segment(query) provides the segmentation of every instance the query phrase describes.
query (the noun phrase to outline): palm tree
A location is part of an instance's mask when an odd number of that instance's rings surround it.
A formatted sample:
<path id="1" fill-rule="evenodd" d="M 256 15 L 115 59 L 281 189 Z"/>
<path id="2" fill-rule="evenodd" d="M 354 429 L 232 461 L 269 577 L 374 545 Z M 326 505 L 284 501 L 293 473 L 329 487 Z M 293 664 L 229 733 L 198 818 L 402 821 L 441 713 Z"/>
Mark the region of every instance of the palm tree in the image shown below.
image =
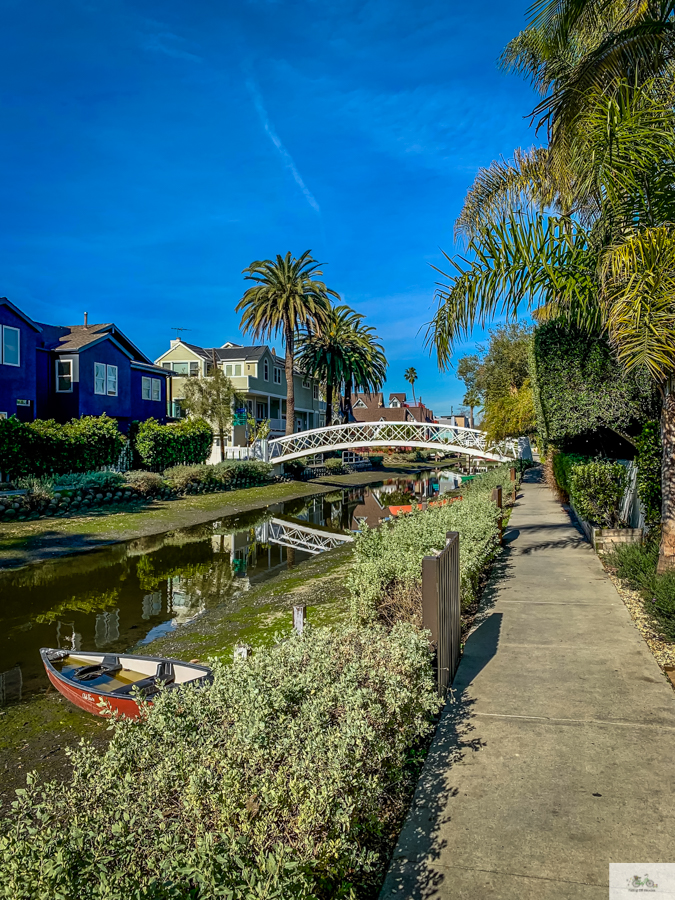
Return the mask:
<path id="1" fill-rule="evenodd" d="M 416 402 L 414 385 L 418 377 L 415 367 L 409 367 L 405 372 L 404 377 L 406 381 L 410 383 L 412 389 L 413 397 L 413 403 L 415 404 Z"/>
<path id="2" fill-rule="evenodd" d="M 305 329 L 317 331 L 323 327 L 330 310 L 330 296 L 339 299 L 339 295 L 316 278 L 322 274 L 310 251 L 306 251 L 298 258 L 293 258 L 289 251 L 284 257 L 277 255 L 276 260 L 253 261 L 243 272 L 245 279 L 255 282 L 255 286 L 249 288 L 235 309 L 242 312 L 241 326 L 242 332 L 250 332 L 255 339 L 267 339 L 281 330 L 285 344 L 285 370 L 287 389 L 286 434 L 291 434 L 295 431 L 294 374 L 294 346 L 296 337 Z"/>
<path id="3" fill-rule="evenodd" d="M 321 329 L 301 337 L 298 342 L 298 362 L 301 369 L 322 382 L 326 393 L 326 425 L 331 425 L 333 418 L 333 398 L 335 389 L 340 390 L 348 375 L 346 357 L 347 344 L 351 334 L 353 319 L 358 316 L 349 306 L 341 305 L 331 309 Z"/>
<path id="4" fill-rule="evenodd" d="M 439 306 L 428 333 L 442 367 L 447 366 L 456 339 L 500 314 L 514 320 L 525 305 L 540 319 L 559 318 L 607 335 L 620 361 L 629 369 L 642 368 L 651 376 L 663 399 L 662 526 L 659 571 L 675 567 L 675 397 L 668 388 L 675 371 L 675 236 L 670 223 L 675 222 L 675 123 L 672 80 L 673 4 L 632 3 L 627 0 L 537 0 L 538 20 L 506 49 L 509 61 L 530 75 L 547 99 L 538 108 L 548 126 L 550 145 L 541 151 L 519 152 L 510 163 L 502 161 L 480 172 L 457 225 L 469 242 L 465 256 L 449 259 L 452 270 L 438 290 Z M 650 57 L 645 48 L 661 48 Z"/>
<path id="5" fill-rule="evenodd" d="M 343 420 L 346 425 L 353 417 L 351 401 L 354 388 L 369 392 L 380 390 L 386 377 L 387 362 L 383 347 L 371 326 L 362 325 L 362 316 L 357 314 L 352 326 L 352 331 L 350 339 L 347 343 L 346 365 L 347 371 L 344 394 Z"/>

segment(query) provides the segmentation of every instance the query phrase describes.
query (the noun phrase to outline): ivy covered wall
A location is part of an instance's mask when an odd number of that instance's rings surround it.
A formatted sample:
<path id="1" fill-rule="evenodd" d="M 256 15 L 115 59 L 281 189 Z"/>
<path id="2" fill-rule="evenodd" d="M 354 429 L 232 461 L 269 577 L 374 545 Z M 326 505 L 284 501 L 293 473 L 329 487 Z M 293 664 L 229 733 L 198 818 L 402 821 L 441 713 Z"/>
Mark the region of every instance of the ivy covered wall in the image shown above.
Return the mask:
<path id="1" fill-rule="evenodd" d="M 644 422 L 659 418 L 658 401 L 647 376 L 636 373 L 626 373 L 616 360 L 606 340 L 572 327 L 549 323 L 536 328 L 532 341 L 530 362 L 538 433 L 544 445 L 550 445 L 566 451 L 595 455 L 632 458 L 636 450 L 631 441 L 641 432 Z"/>

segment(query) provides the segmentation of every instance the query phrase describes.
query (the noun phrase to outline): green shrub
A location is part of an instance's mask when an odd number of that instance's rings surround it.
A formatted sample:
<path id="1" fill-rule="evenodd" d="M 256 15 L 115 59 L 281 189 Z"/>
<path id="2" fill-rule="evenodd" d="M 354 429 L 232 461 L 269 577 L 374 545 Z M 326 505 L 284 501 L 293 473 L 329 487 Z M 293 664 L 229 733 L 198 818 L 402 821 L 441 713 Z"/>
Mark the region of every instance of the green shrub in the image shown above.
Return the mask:
<path id="1" fill-rule="evenodd" d="M 645 523 L 648 529 L 657 528 L 661 520 L 661 506 L 662 500 L 661 477 L 662 448 L 659 425 L 655 422 L 647 422 L 637 440 L 638 453 L 636 458 L 637 468 L 637 492 L 645 513 Z"/>
<path id="2" fill-rule="evenodd" d="M 567 495 L 577 514 L 594 525 L 606 527 L 616 527 L 622 524 L 620 517 L 620 507 L 627 485 L 627 471 L 624 465 L 615 461 L 598 459 L 592 460 L 577 455 L 554 452 L 552 461 L 553 473 L 559 488 Z"/>
<path id="3" fill-rule="evenodd" d="M 192 486 L 203 485 L 207 483 L 208 479 L 208 471 L 209 467 L 205 465 L 179 465 L 164 470 L 164 478 L 169 485 L 178 492 L 183 492 Z"/>
<path id="4" fill-rule="evenodd" d="M 54 496 L 54 478 L 49 476 L 38 476 L 30 475 L 18 478 L 16 482 L 18 488 L 28 490 L 31 506 L 45 502 L 49 502 Z"/>
<path id="5" fill-rule="evenodd" d="M 462 604 L 466 606 L 475 599 L 480 575 L 493 556 L 498 545 L 498 508 L 491 500 L 492 489 L 499 484 L 506 485 L 509 478 L 508 468 L 500 467 L 462 486 L 462 500 L 424 510 L 416 510 L 402 518 L 385 523 L 377 529 L 366 529 L 356 536 L 354 562 L 349 578 L 352 612 L 358 619 L 367 620 L 377 614 L 379 605 L 393 587 L 418 585 L 421 580 L 422 557 L 444 546 L 447 530 L 459 531 L 460 537 L 460 571 Z"/>
<path id="6" fill-rule="evenodd" d="M 618 545 L 613 553 L 607 556 L 607 561 L 616 568 L 617 575 L 641 594 L 646 612 L 656 619 L 664 636 L 671 641 L 675 641 L 675 573 L 669 572 L 660 575 L 656 573 L 658 558 L 658 545 L 654 542 L 645 545 L 631 544 Z"/>
<path id="7" fill-rule="evenodd" d="M 356 882 L 362 894 L 374 895 L 409 799 L 410 778 L 406 765 L 411 749 L 428 731 L 439 707 L 426 637 L 410 626 L 401 625 L 389 632 L 379 627 L 310 630 L 232 666 L 215 665 L 212 687 L 163 692 L 143 722 L 118 721 L 109 747 L 102 752 L 86 745 L 74 752 L 72 783 L 41 784 L 33 775 L 0 832 L 0 896 L 20 900 L 38 897 L 89 898 L 93 900 L 217 900 L 348 898 Z"/>
<path id="8" fill-rule="evenodd" d="M 83 472 L 115 464 L 121 452 L 125 439 L 119 431 L 116 420 L 105 415 L 98 417 L 87 416 L 62 424 L 49 420 L 37 420 L 27 423 L 22 423 L 14 417 L 0 421 L 0 458 L 3 472 L 9 473 L 14 477 L 22 475 L 46 475 L 70 472 Z"/>
<path id="9" fill-rule="evenodd" d="M 123 474 L 115 472 L 89 472 L 80 474 L 70 474 L 54 478 L 54 483 L 56 487 L 77 490 L 114 491 L 125 485 L 125 478 Z"/>
<path id="10" fill-rule="evenodd" d="M 298 479 L 302 477 L 306 468 L 305 463 L 301 460 L 291 460 L 291 461 L 283 463 L 284 473 L 285 475 L 289 475 L 294 479 Z"/>
<path id="11" fill-rule="evenodd" d="M 211 427 L 204 419 L 189 418 L 173 424 L 162 425 L 152 418 L 140 423 L 135 440 L 135 450 L 143 466 L 153 471 L 162 471 L 173 466 L 181 465 L 204 464 L 211 451 L 214 436 Z"/>
<path id="12" fill-rule="evenodd" d="M 341 458 L 330 458 L 324 460 L 324 466 L 330 474 L 336 475 L 341 474 L 345 471 Z"/>
<path id="13" fill-rule="evenodd" d="M 166 483 L 163 477 L 156 473 L 143 470 L 132 470 L 124 474 L 124 482 L 132 489 L 145 496 L 151 496 L 159 493 L 166 488 Z"/>

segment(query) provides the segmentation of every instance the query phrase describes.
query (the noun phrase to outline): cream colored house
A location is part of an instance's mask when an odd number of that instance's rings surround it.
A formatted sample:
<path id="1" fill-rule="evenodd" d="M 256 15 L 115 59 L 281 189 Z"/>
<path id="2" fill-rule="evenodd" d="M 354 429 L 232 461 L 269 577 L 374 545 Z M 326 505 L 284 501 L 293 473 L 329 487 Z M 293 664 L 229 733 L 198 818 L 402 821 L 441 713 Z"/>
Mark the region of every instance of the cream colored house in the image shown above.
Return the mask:
<path id="1" fill-rule="evenodd" d="M 283 357 L 279 357 L 267 346 L 243 346 L 229 342 L 218 348 L 203 348 L 178 339 L 171 341 L 170 349 L 156 360 L 156 365 L 171 371 L 168 415 L 179 418 L 182 414 L 180 402 L 184 397 L 185 379 L 206 377 L 211 370 L 214 353 L 217 364 L 231 380 L 236 390 L 244 399 L 248 411 L 258 422 L 270 419 L 271 437 L 280 437 L 286 432 L 286 381 Z M 319 427 L 325 424 L 325 403 L 321 398 L 318 382 L 296 371 L 295 378 L 295 432 Z M 227 440 L 227 446 L 243 446 L 245 442 L 245 428 L 234 426 Z"/>

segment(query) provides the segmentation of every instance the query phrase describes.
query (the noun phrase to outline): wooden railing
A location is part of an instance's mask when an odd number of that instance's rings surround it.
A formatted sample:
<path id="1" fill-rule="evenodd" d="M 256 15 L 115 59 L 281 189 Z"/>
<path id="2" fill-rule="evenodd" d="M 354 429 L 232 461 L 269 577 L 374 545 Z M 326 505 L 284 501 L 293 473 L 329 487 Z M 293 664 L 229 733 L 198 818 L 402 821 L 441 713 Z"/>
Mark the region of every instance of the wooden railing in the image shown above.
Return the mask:
<path id="1" fill-rule="evenodd" d="M 433 555 L 424 557 L 422 567 L 422 585 L 423 627 L 431 632 L 431 640 L 436 652 L 437 679 L 439 695 L 443 696 L 452 682 L 459 661 L 461 634 L 459 546 L 459 532 L 447 532 L 445 548 Z"/>

